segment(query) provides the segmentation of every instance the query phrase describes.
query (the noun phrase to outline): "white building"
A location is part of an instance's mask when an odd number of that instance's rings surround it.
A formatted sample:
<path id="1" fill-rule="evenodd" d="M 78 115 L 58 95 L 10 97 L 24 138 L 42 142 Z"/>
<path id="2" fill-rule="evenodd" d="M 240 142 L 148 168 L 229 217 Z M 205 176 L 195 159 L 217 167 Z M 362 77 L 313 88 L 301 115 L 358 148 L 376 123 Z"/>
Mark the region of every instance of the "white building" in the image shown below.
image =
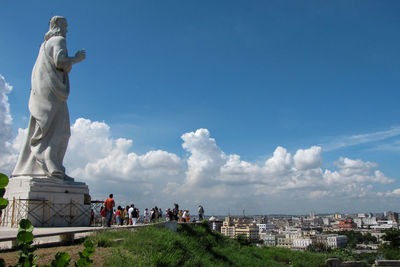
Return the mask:
<path id="1" fill-rule="evenodd" d="M 294 248 L 303 249 L 305 250 L 308 246 L 312 244 L 312 240 L 309 238 L 297 238 L 293 240 L 293 243 L 292 247 Z"/>
<path id="2" fill-rule="evenodd" d="M 365 217 L 367 218 L 362 218 L 363 225 L 368 226 L 378 225 L 376 218 L 377 217 Z"/>
<path id="3" fill-rule="evenodd" d="M 348 242 L 347 236 L 341 235 L 331 235 L 327 237 L 327 243 L 329 247 L 336 248 L 345 248 L 347 245 L 347 240 Z"/>
<path id="4" fill-rule="evenodd" d="M 323 220 L 323 224 L 327 226 L 329 226 L 331 223 L 331 218 L 327 217 L 325 217 L 321 220 Z"/>
<path id="5" fill-rule="evenodd" d="M 285 236 L 283 235 L 275 234 L 271 234 L 263 233 L 261 234 L 260 235 L 260 239 L 263 240 L 265 245 L 270 246 L 277 246 L 278 242 L 277 243 L 278 238 L 285 238 Z"/>
<path id="6" fill-rule="evenodd" d="M 360 218 L 356 218 L 352 221 L 357 224 L 357 228 L 362 228 L 363 227 L 363 223 L 362 218 L 358 217 Z"/>

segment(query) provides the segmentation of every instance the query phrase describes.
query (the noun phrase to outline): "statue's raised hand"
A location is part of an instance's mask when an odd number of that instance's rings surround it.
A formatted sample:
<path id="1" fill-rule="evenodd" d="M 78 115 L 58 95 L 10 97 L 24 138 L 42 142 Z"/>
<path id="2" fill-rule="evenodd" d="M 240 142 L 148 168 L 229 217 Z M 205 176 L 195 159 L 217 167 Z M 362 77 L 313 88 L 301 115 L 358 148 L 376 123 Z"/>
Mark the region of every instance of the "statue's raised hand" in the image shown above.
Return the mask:
<path id="1" fill-rule="evenodd" d="M 86 52 L 83 48 L 83 50 L 78 50 L 80 51 L 76 52 L 75 57 L 75 63 L 77 63 L 83 61 L 86 57 Z"/>

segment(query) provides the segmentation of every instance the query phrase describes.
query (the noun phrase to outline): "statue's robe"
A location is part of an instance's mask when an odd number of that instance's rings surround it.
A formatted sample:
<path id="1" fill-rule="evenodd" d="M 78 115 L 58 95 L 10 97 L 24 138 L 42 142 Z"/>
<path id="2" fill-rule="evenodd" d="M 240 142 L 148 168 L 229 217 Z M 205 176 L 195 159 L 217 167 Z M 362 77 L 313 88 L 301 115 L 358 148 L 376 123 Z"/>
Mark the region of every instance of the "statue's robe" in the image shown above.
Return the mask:
<path id="1" fill-rule="evenodd" d="M 31 113 L 27 136 L 22 150 L 12 176 L 55 177 L 65 178 L 65 169 L 63 165 L 63 160 L 67 147 L 70 134 L 70 124 L 68 108 L 66 102 L 70 91 L 68 74 L 71 69 L 72 64 L 68 57 L 65 38 L 60 36 L 53 36 L 41 45 L 38 57 L 34 66 L 31 79 L 31 91 L 29 103 L 29 109 Z"/>

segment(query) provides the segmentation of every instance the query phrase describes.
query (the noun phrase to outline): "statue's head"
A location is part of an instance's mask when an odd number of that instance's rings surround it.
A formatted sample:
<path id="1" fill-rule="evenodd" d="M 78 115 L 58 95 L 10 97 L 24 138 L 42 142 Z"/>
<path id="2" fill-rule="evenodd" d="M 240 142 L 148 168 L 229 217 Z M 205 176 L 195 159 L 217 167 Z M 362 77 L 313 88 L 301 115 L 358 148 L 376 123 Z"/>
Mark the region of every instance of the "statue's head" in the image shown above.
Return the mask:
<path id="1" fill-rule="evenodd" d="M 66 37 L 67 30 L 67 26 L 68 26 L 66 18 L 61 16 L 55 16 L 51 18 L 50 22 L 50 26 L 49 30 L 45 35 L 45 39 L 46 41 L 52 37 L 55 36 L 61 36 Z"/>

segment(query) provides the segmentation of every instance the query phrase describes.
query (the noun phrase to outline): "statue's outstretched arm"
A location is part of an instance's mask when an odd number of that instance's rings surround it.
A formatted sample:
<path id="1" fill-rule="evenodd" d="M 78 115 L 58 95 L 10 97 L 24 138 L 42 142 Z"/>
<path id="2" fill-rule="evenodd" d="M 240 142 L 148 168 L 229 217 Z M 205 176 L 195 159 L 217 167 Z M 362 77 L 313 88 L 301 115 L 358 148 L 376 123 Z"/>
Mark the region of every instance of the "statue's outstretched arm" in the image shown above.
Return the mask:
<path id="1" fill-rule="evenodd" d="M 74 57 L 70 57 L 68 56 L 68 52 L 66 46 L 66 42 L 65 38 L 60 37 L 53 37 L 52 39 L 54 38 L 54 43 L 53 52 L 53 56 L 56 67 L 63 70 L 63 71 L 68 72 L 71 70 L 73 64 L 80 62 L 86 58 L 86 54 L 85 50 L 80 50 L 76 53 Z"/>

